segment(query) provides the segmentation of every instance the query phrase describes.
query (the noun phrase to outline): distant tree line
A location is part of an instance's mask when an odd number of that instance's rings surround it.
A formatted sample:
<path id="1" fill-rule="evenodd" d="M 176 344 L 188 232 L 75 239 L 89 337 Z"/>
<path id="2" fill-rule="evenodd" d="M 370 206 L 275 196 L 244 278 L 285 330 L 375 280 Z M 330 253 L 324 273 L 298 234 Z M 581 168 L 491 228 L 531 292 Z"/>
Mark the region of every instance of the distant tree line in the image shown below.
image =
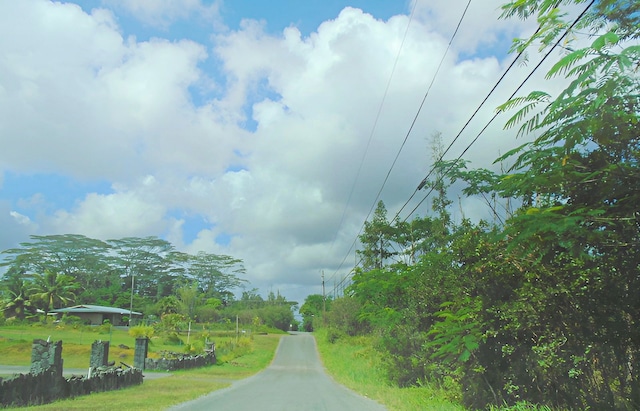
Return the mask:
<path id="1" fill-rule="evenodd" d="M 240 277 L 246 273 L 242 260 L 228 256 L 201 252 L 190 254 L 178 251 L 168 241 L 155 237 L 132 237 L 103 241 L 76 234 L 32 236 L 31 241 L 22 243 L 19 247 L 3 251 L 4 259 L 0 264 L 6 271 L 0 282 L 4 318 L 24 319 L 34 315 L 40 310 L 44 312 L 73 304 L 92 304 L 131 309 L 150 315 L 179 314 L 192 321 L 214 321 L 229 320 L 248 309 L 260 309 L 249 322 L 256 322 L 288 330 L 293 321 L 292 303 L 283 304 L 284 297 L 270 295 L 268 300 L 257 302 L 258 296 L 255 290 L 246 292 L 236 301 L 234 292 L 244 288 L 248 281 Z M 274 306 L 282 311 L 276 316 Z"/>
<path id="2" fill-rule="evenodd" d="M 385 205 L 381 201 L 361 234 L 360 264 L 356 268 L 344 297 L 332 301 L 326 320 L 332 327 L 348 334 L 374 333 L 389 361 L 388 378 L 404 387 L 428 381 L 457 381 L 466 405 L 473 409 L 527 403 L 543 404 L 561 409 L 640 410 L 640 213 L 640 45 L 640 3 L 631 1 L 596 1 L 573 29 L 592 32 L 589 44 L 579 49 L 563 31 L 573 22 L 565 20 L 563 4 L 585 2 L 521 0 L 504 5 L 505 16 L 537 17 L 542 28 L 529 38 L 515 41 L 515 49 L 524 51 L 533 44 L 544 49 L 563 41 L 565 53 L 548 73 L 548 77 L 565 76 L 570 84 L 554 98 L 540 90 L 508 101 L 499 110 L 518 109 L 506 126 L 521 125 L 517 135 L 533 133 L 535 138 L 496 160 L 513 164 L 506 171 L 468 170 L 465 160 L 446 161 L 435 155 L 435 169 L 423 186 L 432 193 L 432 216 L 417 217 L 410 221 L 388 220 Z M 447 191 L 453 183 L 464 184 L 466 194 L 482 196 L 495 214 L 490 222 L 452 221 Z M 314 325 L 321 301 L 316 297 L 308 299 L 300 309 Z"/>

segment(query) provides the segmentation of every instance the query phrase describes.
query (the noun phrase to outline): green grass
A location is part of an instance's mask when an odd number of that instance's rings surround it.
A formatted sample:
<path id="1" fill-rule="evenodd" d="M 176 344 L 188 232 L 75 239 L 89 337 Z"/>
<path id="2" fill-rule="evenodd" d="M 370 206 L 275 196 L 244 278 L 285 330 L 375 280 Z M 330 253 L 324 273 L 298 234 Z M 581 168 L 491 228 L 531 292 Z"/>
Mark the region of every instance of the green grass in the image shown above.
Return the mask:
<path id="1" fill-rule="evenodd" d="M 401 388 L 393 386 L 387 380 L 383 365 L 381 354 L 372 347 L 374 341 L 369 337 L 342 337 L 335 343 L 329 343 L 327 339 L 327 330 L 323 329 L 314 333 L 322 360 L 325 367 L 335 380 L 355 391 L 384 405 L 391 411 L 412 411 L 416 410 L 451 411 L 462 411 L 466 409 L 449 398 L 456 395 L 437 387 L 427 386 L 408 388 Z"/>
<path id="2" fill-rule="evenodd" d="M 129 336 L 126 330 L 113 329 L 110 333 L 108 329 L 97 327 L 79 327 L 75 329 L 69 326 L 58 326 L 50 324 L 45 325 L 38 324 L 34 325 L 6 326 L 0 327 L 0 361 L 5 365 L 18 365 L 29 366 L 31 357 L 31 344 L 34 339 L 39 339 L 55 341 L 63 340 L 62 354 L 65 361 L 64 366 L 68 368 L 88 368 L 90 355 L 91 345 L 96 340 L 110 341 L 110 358 L 117 361 L 132 362 L 135 343 L 135 339 Z M 119 348 L 121 344 L 130 348 Z"/>
<path id="3" fill-rule="evenodd" d="M 265 368 L 272 360 L 281 335 L 277 334 L 254 335 L 249 350 L 245 345 L 240 348 L 241 356 L 237 356 L 230 352 L 224 355 L 227 360 L 224 364 L 184 371 L 173 372 L 167 377 L 145 381 L 142 385 L 121 390 L 94 394 L 56 402 L 40 406 L 20 408 L 26 410 L 88 410 L 97 411 L 119 409 L 160 410 L 182 402 L 194 399 L 213 391 L 229 386 L 232 381 L 248 377 Z M 30 359 L 31 343 L 34 338 L 46 339 L 48 335 L 42 337 L 44 327 L 0 327 L 0 362 L 9 365 L 29 365 Z M 88 368 L 90 346 L 96 339 L 109 340 L 109 334 L 101 337 L 88 330 L 58 329 L 55 333 L 51 331 L 51 341 L 62 340 L 64 365 L 67 368 Z M 131 358 L 133 358 L 133 339 L 125 330 L 113 330 L 109 358 L 114 361 L 117 357 L 117 344 L 125 344 L 131 347 Z M 152 349 L 156 352 L 163 350 L 178 351 L 176 346 L 164 345 L 158 342 Z M 229 336 L 212 338 L 217 341 Z"/>
<path id="4" fill-rule="evenodd" d="M 75 328 L 69 325 L 62 325 L 36 323 L 29 325 L 0 326 L 0 362 L 5 365 L 14 365 L 29 366 L 31 358 L 31 344 L 34 339 L 40 339 L 54 341 L 63 340 L 62 353 L 65 368 L 89 368 L 91 345 L 95 340 L 110 341 L 109 359 L 118 363 L 122 362 L 132 365 L 134 353 L 135 338 L 131 337 L 126 329 L 80 326 Z M 179 344 L 168 343 L 166 337 L 160 335 L 152 337 L 150 341 L 148 357 L 158 357 L 162 351 L 185 352 L 187 339 L 186 333 L 181 333 L 179 337 L 183 341 Z M 208 339 L 216 342 L 222 354 L 226 357 L 226 348 L 230 341 L 236 341 L 235 332 L 225 330 L 207 331 Z M 204 341 L 201 330 L 192 330 L 188 342 Z"/>

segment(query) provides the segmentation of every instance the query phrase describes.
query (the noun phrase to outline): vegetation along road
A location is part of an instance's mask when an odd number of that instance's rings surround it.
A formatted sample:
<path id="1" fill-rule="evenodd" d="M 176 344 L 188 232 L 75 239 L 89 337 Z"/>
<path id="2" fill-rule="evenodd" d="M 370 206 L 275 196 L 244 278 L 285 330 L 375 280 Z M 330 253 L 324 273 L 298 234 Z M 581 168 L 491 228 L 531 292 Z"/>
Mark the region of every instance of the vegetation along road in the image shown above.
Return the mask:
<path id="1" fill-rule="evenodd" d="M 196 400 L 181 404 L 170 410 L 247 410 L 252 409 L 264 411 L 303 410 L 330 410 L 334 411 L 369 410 L 373 411 L 386 410 L 383 406 L 371 400 L 356 394 L 335 382 L 325 373 L 320 362 L 313 335 L 304 333 L 294 333 L 282 338 L 273 362 L 266 370 L 250 378 L 234 383 L 231 387 L 211 393 Z"/>

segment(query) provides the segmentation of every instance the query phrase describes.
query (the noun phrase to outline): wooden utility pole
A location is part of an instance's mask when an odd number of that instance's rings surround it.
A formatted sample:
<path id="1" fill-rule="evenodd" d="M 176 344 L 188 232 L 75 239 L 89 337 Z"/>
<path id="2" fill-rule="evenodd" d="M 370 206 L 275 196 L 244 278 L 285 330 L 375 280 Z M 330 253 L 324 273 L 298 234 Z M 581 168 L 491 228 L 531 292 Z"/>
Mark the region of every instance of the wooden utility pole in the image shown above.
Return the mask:
<path id="1" fill-rule="evenodd" d="M 322 283 L 323 303 L 323 322 L 326 326 L 326 301 L 325 288 L 324 271 L 322 271 Z"/>

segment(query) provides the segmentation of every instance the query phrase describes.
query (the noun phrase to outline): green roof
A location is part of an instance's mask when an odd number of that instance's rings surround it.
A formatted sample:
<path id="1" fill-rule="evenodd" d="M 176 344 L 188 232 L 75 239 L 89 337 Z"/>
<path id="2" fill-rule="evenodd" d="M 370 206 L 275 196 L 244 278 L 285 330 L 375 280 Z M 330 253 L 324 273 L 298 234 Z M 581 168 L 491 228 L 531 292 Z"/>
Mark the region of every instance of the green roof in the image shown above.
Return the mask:
<path id="1" fill-rule="evenodd" d="M 137 315 L 142 315 L 142 313 L 137 312 L 126 309 L 116 308 L 103 306 L 91 305 L 79 305 L 71 307 L 51 310 L 50 312 L 57 313 L 99 313 L 106 314 Z"/>

